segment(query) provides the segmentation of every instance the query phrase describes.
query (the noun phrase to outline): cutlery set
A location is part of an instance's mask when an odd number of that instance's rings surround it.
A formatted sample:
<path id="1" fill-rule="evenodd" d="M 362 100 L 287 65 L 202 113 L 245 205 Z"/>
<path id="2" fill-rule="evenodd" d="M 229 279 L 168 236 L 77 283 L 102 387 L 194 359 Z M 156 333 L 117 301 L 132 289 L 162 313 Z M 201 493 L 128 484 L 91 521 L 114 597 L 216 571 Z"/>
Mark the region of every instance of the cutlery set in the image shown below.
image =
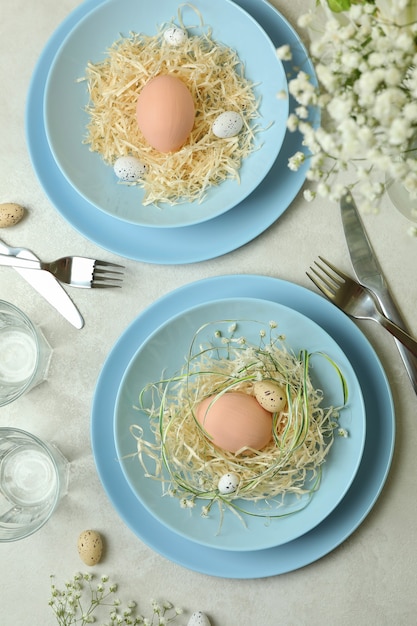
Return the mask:
<path id="1" fill-rule="evenodd" d="M 49 263 L 44 263 L 35 255 L 31 251 L 24 248 L 13 248 L 0 241 L 0 265 L 12 267 L 66 319 L 77 329 L 81 329 L 84 325 L 84 320 L 74 303 L 60 283 L 64 283 L 74 287 L 83 288 L 101 288 L 120 287 L 123 275 L 122 270 L 124 266 L 103 261 L 77 256 L 65 257 Z"/>
<path id="2" fill-rule="evenodd" d="M 315 262 L 316 267 L 310 268 L 314 276 L 307 272 L 307 275 L 323 294 L 337 306 L 351 317 L 358 319 L 368 319 L 378 322 L 413 353 L 417 357 L 417 341 L 383 314 L 376 297 L 372 291 L 351 278 L 332 264 L 319 256 L 321 263 Z"/>
<path id="3" fill-rule="evenodd" d="M 57 279 L 61 282 L 75 287 L 84 288 L 95 288 L 120 287 L 121 277 L 121 272 L 113 270 L 112 268 L 121 268 L 122 266 L 85 257 L 76 256 L 64 257 L 48 263 L 24 258 L 16 257 L 0 254 L 0 265 L 5 266 L 10 266 L 14 268 L 19 268 L 45 270 L 51 273 Z"/>
<path id="4" fill-rule="evenodd" d="M 392 298 L 351 194 L 347 193 L 340 199 L 342 221 L 353 267 L 358 280 L 354 280 L 321 256 L 306 274 L 319 290 L 332 302 L 352 318 L 373 320 L 381 325 L 394 336 L 401 357 L 414 388 L 417 394 L 417 342 L 405 329 L 405 324 L 397 307 Z M 78 256 L 63 257 L 49 263 L 43 262 L 29 250 L 22 248 L 11 248 L 0 240 L 0 266 L 12 267 L 74 326 L 79 329 L 84 326 L 84 321 L 76 306 L 60 283 L 79 288 L 120 288 L 123 278 L 123 266 L 114 263 Z"/>
<path id="5" fill-rule="evenodd" d="M 394 336 L 398 349 L 415 392 L 417 393 L 417 341 L 406 332 L 406 325 L 390 293 L 382 271 L 366 232 L 355 203 L 351 194 L 347 192 L 340 201 L 342 221 L 349 251 L 357 282 L 320 256 L 321 263 L 315 261 L 315 267 L 310 267 L 311 273 L 307 272 L 307 276 L 326 297 L 348 315 L 353 318 L 374 320 L 381 325 Z"/>

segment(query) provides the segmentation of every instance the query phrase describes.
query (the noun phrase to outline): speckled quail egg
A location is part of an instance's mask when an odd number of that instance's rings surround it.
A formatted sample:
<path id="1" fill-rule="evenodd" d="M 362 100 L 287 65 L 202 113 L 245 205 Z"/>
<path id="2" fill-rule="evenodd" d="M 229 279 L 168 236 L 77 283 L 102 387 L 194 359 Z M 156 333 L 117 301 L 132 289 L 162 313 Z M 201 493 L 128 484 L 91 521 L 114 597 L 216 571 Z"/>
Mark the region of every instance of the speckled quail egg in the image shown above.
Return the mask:
<path id="1" fill-rule="evenodd" d="M 14 225 L 18 223 L 23 217 L 25 213 L 25 209 L 21 205 L 14 203 L 4 203 L 0 205 L 0 228 L 6 228 Z"/>
<path id="2" fill-rule="evenodd" d="M 285 389 L 275 381 L 266 380 L 262 381 L 259 381 L 254 384 L 254 394 L 257 401 L 263 408 L 272 413 L 282 411 L 285 407 L 287 401 Z"/>
<path id="3" fill-rule="evenodd" d="M 164 38 L 167 43 L 172 46 L 178 46 L 182 44 L 188 37 L 188 35 L 186 31 L 176 26 L 168 27 L 164 32 Z"/>
<path id="4" fill-rule="evenodd" d="M 146 172 L 146 165 L 141 162 L 138 158 L 131 156 L 122 156 L 117 159 L 114 164 L 113 168 L 116 175 L 120 180 L 127 182 L 134 182 L 142 178 Z"/>
<path id="5" fill-rule="evenodd" d="M 187 626 L 210 626 L 210 622 L 208 618 L 204 613 L 200 611 L 195 611 L 191 616 L 187 624 Z"/>
<path id="6" fill-rule="evenodd" d="M 216 118 L 212 125 L 212 131 L 215 136 L 219 138 L 229 138 L 237 135 L 241 130 L 243 126 L 243 119 L 241 115 L 237 112 L 233 111 L 225 111 Z"/>
<path id="7" fill-rule="evenodd" d="M 99 532 L 92 530 L 86 530 L 81 532 L 78 538 L 77 546 L 79 555 L 82 561 L 87 565 L 92 566 L 97 564 L 101 559 L 103 548 L 103 544 L 101 536 Z"/>
<path id="8" fill-rule="evenodd" d="M 239 484 L 239 478 L 236 474 L 232 473 L 227 473 L 220 477 L 218 484 L 218 488 L 219 492 L 223 495 L 229 494 L 235 492 Z"/>

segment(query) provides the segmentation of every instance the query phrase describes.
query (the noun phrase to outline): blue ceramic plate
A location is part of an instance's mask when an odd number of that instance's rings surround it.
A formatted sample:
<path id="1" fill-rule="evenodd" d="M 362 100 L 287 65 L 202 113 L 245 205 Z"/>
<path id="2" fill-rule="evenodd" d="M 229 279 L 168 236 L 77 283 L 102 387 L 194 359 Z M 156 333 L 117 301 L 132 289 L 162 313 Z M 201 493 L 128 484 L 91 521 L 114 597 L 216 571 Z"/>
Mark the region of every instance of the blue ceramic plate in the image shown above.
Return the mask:
<path id="1" fill-rule="evenodd" d="M 216 257 L 231 251 L 249 242 L 270 226 L 288 207 L 300 189 L 305 179 L 307 163 L 298 172 L 291 172 L 287 166 L 288 158 L 298 150 L 304 150 L 300 133 L 286 133 L 281 150 L 273 166 L 261 185 L 247 198 L 237 206 L 218 217 L 198 225 L 173 229 L 144 227 L 118 219 L 102 211 L 85 200 L 68 182 L 59 169 L 52 155 L 45 133 L 43 108 L 45 85 L 49 71 L 62 42 L 76 24 L 93 9 L 100 5 L 100 0 L 87 0 L 71 13 L 54 33 L 44 49 L 34 70 L 28 95 L 26 113 L 26 134 L 32 165 L 45 192 L 59 213 L 79 232 L 98 245 L 119 255 L 150 263 L 171 264 L 192 263 Z M 314 77 L 314 71 L 305 49 L 294 29 L 269 3 L 263 0 L 239 0 L 235 3 L 250 13 L 261 25 L 271 38 L 274 45 L 288 43 L 293 47 L 294 61 L 283 64 L 287 76 L 294 76 L 293 66 L 302 67 Z M 291 112 L 296 105 L 290 98 L 289 105 Z"/>
<path id="2" fill-rule="evenodd" d="M 115 419 L 115 441 L 120 463 L 132 490 L 152 515 L 169 529 L 197 543 L 214 548 L 229 550 L 259 550 L 287 543 L 309 531 L 325 519 L 339 503 L 349 488 L 361 461 L 365 438 L 365 416 L 363 400 L 358 380 L 346 356 L 334 340 L 317 324 L 297 311 L 271 301 L 248 298 L 235 298 L 205 303 L 185 310 L 162 325 L 144 341 L 129 364 L 121 384 L 116 402 Z M 155 442 L 147 415 L 136 409 L 140 392 L 147 384 L 175 375 L 183 365 L 196 331 L 208 323 L 218 320 L 238 320 L 236 336 L 245 338 L 252 345 L 259 346 L 259 334 L 261 327 L 269 334 L 269 321 L 273 320 L 278 324 L 276 335 L 284 334 L 287 347 L 297 354 L 304 349 L 311 353 L 324 353 L 339 366 L 345 377 L 349 392 L 348 404 L 340 412 L 339 424 L 349 432 L 348 439 L 336 436 L 323 467 L 320 487 L 309 502 L 308 496 L 299 499 L 287 495 L 283 504 L 271 501 L 255 503 L 238 499 L 237 505 L 252 514 L 242 516 L 245 524 L 229 509 L 225 509 L 221 524 L 218 506 L 212 506 L 209 518 L 201 517 L 201 507 L 208 502 L 199 500 L 193 509 L 181 509 L 179 498 L 162 496 L 160 482 L 146 477 L 137 457 L 136 441 L 129 430 L 132 425 L 138 425 L 143 431 L 145 439 Z M 328 360 L 317 355 L 311 357 L 310 375 L 313 385 L 324 392 L 323 407 L 343 405 L 343 392 L 339 376 Z M 223 335 L 227 334 L 229 322 L 204 328 L 198 335 L 198 346 L 213 342 L 215 329 L 221 325 Z M 314 485 L 306 480 L 306 487 Z"/>
<path id="3" fill-rule="evenodd" d="M 259 102 L 259 123 L 265 130 L 256 135 L 254 150 L 244 161 L 239 171 L 240 181 L 232 179 L 209 189 L 203 202 L 186 202 L 171 206 L 167 204 L 143 206 L 144 192 L 138 187 L 119 184 L 111 166 L 107 165 L 99 154 L 91 152 L 83 142 L 89 117 L 84 110 L 89 101 L 87 84 L 75 80 L 85 75 L 87 62 L 100 62 L 106 55 L 106 49 L 122 36 L 128 36 L 131 31 L 151 36 L 157 34 L 157 26 L 176 18 L 177 25 L 178 0 L 109 0 L 98 7 L 77 23 L 60 48 L 51 67 L 45 90 L 45 126 L 50 148 L 60 169 L 69 182 L 87 201 L 113 216 L 142 226 L 161 227 L 182 227 L 200 223 L 218 216 L 239 203 L 253 191 L 264 178 L 274 163 L 284 140 L 288 110 L 288 99 L 277 99 L 278 92 L 287 90 L 286 75 L 271 40 L 257 22 L 238 5 L 230 0 L 193 0 L 192 4 L 201 14 L 204 24 L 200 27 L 198 14 L 188 5 L 183 5 L 181 12 L 184 25 L 190 27 L 190 34 L 204 34 L 210 26 L 214 39 L 237 51 L 245 70 L 245 76 L 255 84 L 254 92 Z"/>
<path id="4" fill-rule="evenodd" d="M 300 286 L 274 278 L 251 275 L 232 275 L 212 278 L 192 283 L 170 293 L 157 301 L 136 318 L 121 336 L 109 354 L 98 379 L 92 408 L 91 425 L 92 444 L 97 470 L 110 501 L 133 533 L 153 549 L 165 557 L 189 569 L 215 576 L 230 578 L 259 578 L 285 573 L 305 566 L 327 555 L 355 531 L 373 507 L 382 490 L 391 464 L 395 435 L 395 418 L 392 398 L 387 379 L 379 360 L 370 344 L 358 327 L 333 305 L 320 296 Z M 312 530 L 291 542 L 265 550 L 243 551 L 226 551 L 200 545 L 181 536 L 157 521 L 142 504 L 130 487 L 118 462 L 114 436 L 114 416 L 116 397 L 125 371 L 139 346 L 162 324 L 172 317 L 193 306 L 231 297 L 252 297 L 277 302 L 298 311 L 317 323 L 339 344 L 361 383 L 365 406 L 367 434 L 361 464 L 350 488 L 340 503 L 326 519 Z"/>

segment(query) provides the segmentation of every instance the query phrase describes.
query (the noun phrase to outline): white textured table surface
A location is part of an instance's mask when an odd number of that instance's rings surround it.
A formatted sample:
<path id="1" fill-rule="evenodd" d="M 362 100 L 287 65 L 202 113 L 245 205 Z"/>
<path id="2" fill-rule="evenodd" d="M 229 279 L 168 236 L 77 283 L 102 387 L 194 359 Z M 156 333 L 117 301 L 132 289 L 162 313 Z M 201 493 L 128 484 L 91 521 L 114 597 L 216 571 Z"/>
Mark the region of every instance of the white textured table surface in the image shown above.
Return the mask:
<path id="1" fill-rule="evenodd" d="M 279 625 L 285 626 L 364 625 L 416 624 L 417 525 L 416 468 L 417 430 L 416 399 L 390 335 L 368 322 L 360 326 L 377 351 L 392 386 L 397 418 L 397 440 L 392 468 L 382 495 L 364 522 L 341 546 L 315 563 L 285 575 L 251 580 L 228 580 L 200 574 L 168 561 L 141 542 L 119 517 L 106 496 L 96 472 L 90 445 L 90 413 L 95 384 L 105 359 L 117 338 L 136 316 L 159 297 L 194 280 L 223 274 L 252 273 L 277 277 L 310 287 L 305 271 L 319 252 L 347 270 L 350 266 L 337 206 L 323 201 L 308 205 L 299 194 L 286 213 L 262 235 L 238 250 L 217 259 L 185 266 L 162 266 L 122 259 L 88 241 L 65 221 L 48 200 L 33 171 L 25 142 L 24 119 L 27 90 L 38 57 L 54 30 L 79 3 L 75 0 L 26 2 L 3 3 L 1 26 L 1 84 L 0 115 L 1 133 L 0 202 L 17 202 L 29 208 L 29 215 L 21 224 L 0 233 L 8 244 L 26 246 L 47 260 L 66 254 L 78 254 L 126 263 L 126 277 L 121 291 L 71 291 L 87 322 L 82 332 L 71 328 L 27 283 L 6 267 L 0 270 L 0 297 L 21 307 L 43 329 L 54 350 L 49 380 L 26 396 L 0 411 L 0 425 L 15 425 L 56 443 L 70 461 L 70 491 L 46 526 L 24 541 L 0 545 L 0 626 L 55 624 L 49 605 L 49 574 L 56 574 L 58 585 L 83 567 L 75 548 L 79 531 L 92 527 L 102 532 L 106 542 L 105 556 L 97 571 L 108 574 L 119 583 L 121 597 L 137 599 L 145 613 L 151 598 L 167 598 L 187 611 L 177 623 L 186 624 L 190 612 L 204 610 L 214 626 Z M 385 201 L 379 215 L 365 216 L 365 223 L 388 280 L 413 333 L 417 334 L 416 301 L 417 242 L 406 234 L 408 222 Z M 274 4 L 294 24 L 305 6 L 304 0 L 274 0 Z"/>

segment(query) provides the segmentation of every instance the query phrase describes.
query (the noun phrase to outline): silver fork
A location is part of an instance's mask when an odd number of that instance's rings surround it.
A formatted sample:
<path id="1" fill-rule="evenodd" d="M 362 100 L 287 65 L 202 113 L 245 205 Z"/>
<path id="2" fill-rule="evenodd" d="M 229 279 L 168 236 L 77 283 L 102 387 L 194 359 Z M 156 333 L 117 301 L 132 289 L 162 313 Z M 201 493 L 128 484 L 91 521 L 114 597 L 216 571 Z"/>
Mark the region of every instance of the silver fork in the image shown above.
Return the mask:
<path id="1" fill-rule="evenodd" d="M 48 263 L 40 261 L 31 260 L 9 255 L 0 254 L 0 265 L 17 268 L 38 269 L 47 270 L 56 277 L 59 281 L 75 287 L 86 288 L 108 288 L 121 287 L 123 273 L 120 271 L 124 267 L 116 264 L 84 257 L 76 256 L 64 257 Z"/>
<path id="2" fill-rule="evenodd" d="M 309 278 L 324 295 L 348 315 L 354 318 L 372 320 L 380 324 L 409 349 L 417 357 L 417 341 L 401 328 L 385 317 L 373 292 L 348 276 L 323 258 L 319 256 L 321 263 L 315 262 L 315 267 L 309 267 L 314 276 L 307 272 L 306 273 Z"/>

